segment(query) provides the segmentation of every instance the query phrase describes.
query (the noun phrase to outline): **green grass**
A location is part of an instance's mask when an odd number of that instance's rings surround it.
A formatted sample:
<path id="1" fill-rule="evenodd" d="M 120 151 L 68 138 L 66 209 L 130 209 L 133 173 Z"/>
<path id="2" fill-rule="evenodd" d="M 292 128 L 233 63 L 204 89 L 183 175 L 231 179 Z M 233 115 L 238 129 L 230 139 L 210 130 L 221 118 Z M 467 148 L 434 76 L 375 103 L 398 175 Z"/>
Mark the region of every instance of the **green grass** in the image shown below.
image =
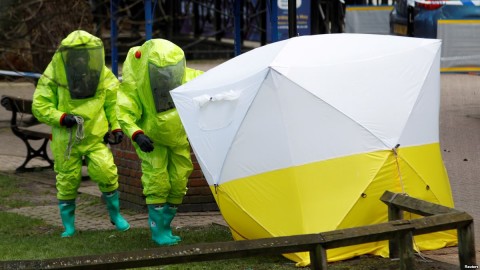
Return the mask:
<path id="1" fill-rule="evenodd" d="M 157 247 L 150 239 L 151 235 L 149 229 L 136 228 L 123 233 L 113 230 L 105 231 L 80 231 L 72 238 L 60 238 L 61 228 L 45 224 L 42 220 L 25 217 L 14 213 L 0 212 L 0 237 L 2 243 L 0 247 L 0 260 L 19 260 L 44 259 L 113 253 L 131 251 L 138 251 Z M 223 261 L 204 262 L 163 266 L 159 268 L 142 268 L 146 269 L 295 269 L 294 263 L 280 256 L 242 258 Z M 213 225 L 205 227 L 192 227 L 184 228 L 174 231 L 184 239 L 180 244 L 185 245 L 198 243 L 233 241 L 229 229 L 218 225 Z"/>
<path id="2" fill-rule="evenodd" d="M 18 183 L 15 181 L 3 175 L 0 175 L 0 210 L 8 208 L 16 208 L 26 206 L 30 206 L 32 205 L 29 201 L 25 200 L 18 199 L 17 196 L 13 197 L 12 194 L 26 194 L 27 192 L 23 190 L 18 188 Z"/>
<path id="3" fill-rule="evenodd" d="M 0 247 L 0 260 L 15 260 L 40 258 L 44 259 L 51 258 L 77 256 L 101 254 L 140 250 L 147 248 L 153 248 L 157 246 L 150 239 L 150 233 L 149 229 L 141 228 L 132 229 L 126 232 L 119 232 L 114 230 L 102 231 L 77 231 L 74 237 L 68 238 L 61 238 L 59 233 L 63 232 L 61 228 L 49 225 L 38 219 L 34 219 L 26 217 L 13 213 L 0 212 L 0 239 L 2 239 L 2 244 Z M 207 228 L 186 228 L 178 232 L 184 239 L 183 244 L 191 244 L 197 242 L 231 241 L 231 237 L 229 232 L 225 227 L 213 225 Z"/>
<path id="4" fill-rule="evenodd" d="M 33 205 L 28 200 L 33 191 L 21 188 L 32 184 L 27 180 L 8 177 L 0 174 L 0 261 L 19 260 L 47 259 L 126 252 L 135 252 L 158 247 L 151 239 L 150 229 L 146 228 L 133 228 L 126 232 L 119 232 L 114 230 L 100 231 L 78 231 L 72 238 L 60 238 L 63 228 L 47 224 L 42 220 L 28 217 L 5 211 L 12 208 Z M 260 255 L 243 258 L 170 265 L 145 268 L 140 269 L 193 270 L 233 269 L 248 270 L 268 270 L 266 269 L 291 270 L 298 269 L 293 262 L 280 255 Z M 187 245 L 199 243 L 234 241 L 228 228 L 218 225 L 211 225 L 203 227 L 185 227 L 174 231 L 184 239 L 179 245 Z M 358 270 L 378 270 L 398 269 L 398 262 L 371 256 L 362 256 L 361 258 L 327 264 L 329 270 L 353 269 Z M 434 263 L 416 262 L 416 270 L 441 270 L 458 269 L 458 267 L 450 268 Z M 83 194 L 85 200 L 91 199 L 92 203 L 99 203 L 99 198 L 87 198 L 89 195 Z"/>

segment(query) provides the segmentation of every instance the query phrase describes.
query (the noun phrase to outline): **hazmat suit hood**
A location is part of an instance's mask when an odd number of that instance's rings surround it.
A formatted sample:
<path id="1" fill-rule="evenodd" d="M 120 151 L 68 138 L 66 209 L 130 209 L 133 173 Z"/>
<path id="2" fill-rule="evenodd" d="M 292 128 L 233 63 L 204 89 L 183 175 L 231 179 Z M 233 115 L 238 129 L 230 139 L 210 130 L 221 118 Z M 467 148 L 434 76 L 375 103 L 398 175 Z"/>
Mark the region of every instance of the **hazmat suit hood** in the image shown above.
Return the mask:
<path id="1" fill-rule="evenodd" d="M 170 41 L 162 39 L 154 39 L 146 42 L 140 47 L 135 47 L 134 59 L 129 59 L 133 70 L 144 70 L 144 72 L 135 72 L 135 80 L 138 84 L 139 95 L 142 101 L 146 106 L 147 112 L 153 114 L 162 112 L 173 108 L 174 104 L 171 98 L 169 91 L 179 86 L 184 82 L 185 68 L 186 66 L 184 53 L 182 49 Z"/>
<path id="2" fill-rule="evenodd" d="M 78 30 L 73 32 L 62 41 L 59 50 L 60 51 L 70 95 L 72 99 L 81 99 L 93 97 L 96 92 L 104 65 L 104 50 L 102 41 L 98 38 L 82 30 Z"/>
<path id="3" fill-rule="evenodd" d="M 182 60 L 177 63 L 172 65 L 162 66 L 149 62 L 148 66 L 150 86 L 152 93 L 157 113 L 164 111 L 174 108 L 174 104 L 169 91 L 181 85 L 183 77 L 185 66 L 184 60 Z"/>
<path id="4" fill-rule="evenodd" d="M 38 81 L 34 96 L 32 111 L 40 121 L 52 126 L 52 152 L 58 152 L 60 157 L 65 151 L 65 145 L 70 141 L 70 134 L 61 124 L 61 119 L 67 114 L 78 116 L 84 120 L 83 125 L 85 137 L 80 144 L 86 148 L 80 151 L 87 151 L 90 146 L 103 141 L 105 134 L 110 130 L 115 130 L 120 128 L 116 115 L 117 93 L 119 82 L 115 76 L 104 64 L 104 49 L 102 40 L 83 30 L 75 30 L 62 40 L 51 61 Z M 81 60 L 78 65 L 74 65 L 75 60 Z"/>
<path id="5" fill-rule="evenodd" d="M 148 135 L 154 142 L 169 146 L 173 146 L 186 144 L 186 135 L 176 110 L 171 99 L 170 91 L 202 74 L 204 72 L 186 67 L 186 62 L 183 50 L 175 44 L 165 39 L 153 39 L 145 42 L 142 46 L 131 47 L 123 64 L 122 73 L 122 82 L 118 96 L 119 114 L 119 120 L 125 133 L 130 137 L 141 131 Z"/>

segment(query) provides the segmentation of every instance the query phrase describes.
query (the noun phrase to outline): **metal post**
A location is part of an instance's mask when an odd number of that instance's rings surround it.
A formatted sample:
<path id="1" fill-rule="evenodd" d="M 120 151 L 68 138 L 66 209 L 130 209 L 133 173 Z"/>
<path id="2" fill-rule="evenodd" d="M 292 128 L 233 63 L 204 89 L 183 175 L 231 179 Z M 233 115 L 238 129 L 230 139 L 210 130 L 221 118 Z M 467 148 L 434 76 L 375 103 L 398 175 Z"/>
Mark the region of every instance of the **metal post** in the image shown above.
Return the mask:
<path id="1" fill-rule="evenodd" d="M 168 0 L 170 1 L 165 1 L 164 10 L 165 8 L 167 15 L 168 13 L 168 18 L 166 24 L 167 24 L 166 29 L 166 35 L 167 39 L 171 39 L 174 35 L 175 31 L 174 32 L 175 18 L 175 10 L 174 12 L 175 4 L 176 0 Z"/>
<path id="2" fill-rule="evenodd" d="M 193 15 L 194 23 L 193 21 L 194 27 L 194 36 L 195 38 L 199 38 L 201 33 L 200 22 L 200 8 L 199 3 L 195 1 L 194 3 L 193 1 Z"/>
<path id="3" fill-rule="evenodd" d="M 260 16 L 261 18 L 259 23 L 260 33 L 260 42 L 261 46 L 265 45 L 267 42 L 267 35 L 266 31 L 267 25 L 267 21 L 266 2 L 264 1 L 260 1 L 259 6 L 259 10 L 262 12 Z"/>
<path id="4" fill-rule="evenodd" d="M 294 37 L 298 35 L 297 26 L 296 4 L 296 0 L 288 0 L 288 14 L 289 32 L 289 36 L 290 38 Z"/>
<path id="5" fill-rule="evenodd" d="M 146 25 L 145 23 L 146 40 L 150 40 L 152 37 L 152 4 L 151 0 L 145 0 L 145 19 Z"/>
<path id="6" fill-rule="evenodd" d="M 270 14 L 271 34 L 271 41 L 272 43 L 278 41 L 278 9 L 277 0 L 270 0 Z"/>
<path id="7" fill-rule="evenodd" d="M 215 32 L 217 33 L 215 36 L 215 40 L 217 41 L 221 41 L 222 38 L 224 33 L 221 30 L 223 26 L 222 23 L 222 16 L 221 12 L 222 8 L 221 3 L 223 1 L 219 0 L 215 0 L 214 4 L 214 8 L 215 26 Z"/>
<path id="8" fill-rule="evenodd" d="M 311 13 L 310 29 L 311 29 L 310 33 L 313 34 L 318 34 L 320 33 L 319 28 L 320 30 L 320 14 L 318 6 L 319 4 L 319 0 L 311 0 L 310 11 L 311 9 L 310 15 Z"/>
<path id="9" fill-rule="evenodd" d="M 110 36 L 111 44 L 111 68 L 114 75 L 118 77 L 118 56 L 117 39 L 118 35 L 117 30 L 117 18 L 118 0 L 111 0 L 110 3 L 111 19 L 110 17 L 111 29 L 111 38 Z"/>
<path id="10" fill-rule="evenodd" d="M 242 0 L 235 0 L 234 5 L 234 16 L 235 36 L 235 40 L 234 44 L 235 50 L 235 56 L 237 56 L 241 54 L 242 41 L 241 32 L 242 25 L 241 24 L 241 18 L 242 14 L 241 10 L 242 6 Z"/>

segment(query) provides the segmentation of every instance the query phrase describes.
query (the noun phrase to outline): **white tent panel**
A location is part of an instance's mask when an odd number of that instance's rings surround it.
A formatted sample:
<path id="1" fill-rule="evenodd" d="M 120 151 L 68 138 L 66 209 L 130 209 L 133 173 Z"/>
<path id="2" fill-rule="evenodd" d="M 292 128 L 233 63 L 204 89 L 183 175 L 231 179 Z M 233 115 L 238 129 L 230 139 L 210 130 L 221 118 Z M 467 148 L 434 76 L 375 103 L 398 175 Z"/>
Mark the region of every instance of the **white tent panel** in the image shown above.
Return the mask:
<path id="1" fill-rule="evenodd" d="M 274 169 L 278 169 L 291 166 L 292 160 L 290 151 L 285 143 L 288 138 L 285 128 L 278 128 L 284 126 L 284 120 L 278 116 L 282 114 L 282 108 L 279 103 L 277 93 L 276 85 L 272 80 L 270 72 L 266 79 L 259 89 L 255 98 L 246 114 L 242 116 L 244 118 L 226 157 L 222 173 L 220 184 L 229 180 L 241 178 Z"/>
<path id="2" fill-rule="evenodd" d="M 267 45 L 267 48 L 274 44 L 274 49 L 280 53 L 273 60 L 269 60 L 271 66 L 280 68 L 283 67 L 298 68 L 296 67 L 323 66 L 328 67 L 334 65 L 350 64 L 356 62 L 367 62 L 376 58 L 383 58 L 389 55 L 396 54 L 404 55 L 419 50 L 431 55 L 435 53 L 438 47 L 433 44 L 440 44 L 440 40 L 415 38 L 415 40 L 408 38 L 397 36 L 390 36 L 366 34 L 330 34 L 326 35 L 302 36 L 289 39 L 287 44 L 283 41 Z M 241 57 L 252 52 L 264 47 L 264 46 L 239 56 Z M 403 59 L 398 65 L 406 63 L 407 59 Z M 272 54 L 265 54 L 267 58 Z M 277 48 L 282 44 L 282 49 Z M 257 60 L 263 62 L 262 58 Z M 428 58 L 426 55 L 421 58 Z M 351 75 L 345 73 L 347 77 Z"/>
<path id="3" fill-rule="evenodd" d="M 359 58 L 349 58 L 354 60 L 340 60 L 336 65 L 329 60 L 330 65 L 322 65 L 324 59 L 322 53 L 314 54 L 307 58 L 301 58 L 289 67 L 279 61 L 284 55 L 276 59 L 273 68 L 333 106 L 359 124 L 363 126 L 384 142 L 386 148 L 391 148 L 396 145 L 401 132 L 408 119 L 410 113 L 421 90 L 424 86 L 423 83 L 432 66 L 432 58 L 439 46 L 439 41 L 426 43 L 424 50 L 410 50 L 409 45 L 395 53 L 388 53 L 380 54 L 373 50 L 361 53 Z M 284 56 L 284 61 L 295 61 Z M 418 64 L 418 59 L 423 59 L 422 64 Z M 312 63 L 318 63 L 314 67 Z"/>
<path id="4" fill-rule="evenodd" d="M 240 178 L 275 170 L 353 154 L 374 151 L 384 147 L 383 143 L 363 127 L 359 125 L 331 106 L 304 89 L 293 83 L 276 71 L 272 71 L 267 77 L 254 100 L 233 142 L 225 161 L 220 183 Z"/>
<path id="5" fill-rule="evenodd" d="M 170 92 L 175 99 L 175 103 L 190 141 L 196 143 L 192 143 L 192 147 L 198 160 L 206 179 L 211 183 L 218 183 L 219 178 L 225 157 L 235 135 L 241 122 L 264 79 L 266 73 L 268 69 L 264 70 L 249 78 L 235 82 L 235 85 L 226 85 L 225 87 L 211 88 L 195 91 L 188 92 L 179 90 Z"/>
<path id="6" fill-rule="evenodd" d="M 438 72 L 440 68 L 440 50 L 438 50 L 429 72 L 425 77 L 421 92 L 415 104 L 408 121 L 399 140 L 400 146 L 419 145 L 439 142 L 439 119 L 440 97 L 440 73 Z"/>
<path id="7" fill-rule="evenodd" d="M 214 184 L 267 171 L 346 155 L 392 148 L 398 143 L 403 131 L 404 143 L 415 145 L 436 140 L 435 122 L 430 126 L 424 124 L 438 103 L 429 103 L 427 99 L 418 104 L 417 100 L 424 87 L 433 87 L 438 77 L 432 58 L 438 57 L 440 41 L 429 39 L 416 39 L 378 35 L 348 34 L 334 34 L 298 37 L 261 47 L 234 58 L 214 68 L 192 81 L 171 92 L 193 148 L 209 183 Z M 416 108 L 419 119 L 408 124 L 409 129 L 426 131 L 420 137 L 404 131 L 416 103 L 423 108 Z M 336 146 L 329 148 L 322 144 L 323 139 Z M 342 138 L 341 134 L 350 134 L 350 139 Z M 315 126 L 314 121 L 329 123 Z"/>

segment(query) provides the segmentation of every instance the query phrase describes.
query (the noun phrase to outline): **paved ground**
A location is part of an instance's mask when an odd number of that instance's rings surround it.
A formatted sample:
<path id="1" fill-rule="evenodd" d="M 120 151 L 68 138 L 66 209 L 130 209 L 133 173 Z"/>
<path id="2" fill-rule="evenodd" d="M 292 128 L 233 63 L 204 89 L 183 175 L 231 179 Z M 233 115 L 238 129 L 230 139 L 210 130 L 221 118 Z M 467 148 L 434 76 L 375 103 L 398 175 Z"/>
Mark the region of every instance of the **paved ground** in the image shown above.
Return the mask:
<path id="1" fill-rule="evenodd" d="M 36 206 L 16 208 L 7 211 L 31 217 L 42 219 L 49 224 L 57 226 L 62 226 L 58 211 L 57 200 L 55 196 L 55 176 L 52 170 L 43 170 L 41 171 L 15 174 L 11 171 L 0 171 L 0 175 L 7 175 L 11 177 L 26 179 L 31 183 L 31 187 L 25 187 L 31 191 L 33 199 L 29 197 L 25 200 L 36 203 Z M 96 185 L 92 182 L 88 180 L 82 182 L 82 186 L 79 190 L 82 195 L 77 198 L 76 219 L 75 223 L 77 230 L 110 230 L 115 228 L 109 221 L 108 214 L 105 204 L 101 199 L 101 194 Z M 189 226 L 203 226 L 211 224 L 215 224 L 227 226 L 223 218 L 219 212 L 192 212 L 188 213 L 178 213 L 172 223 L 172 227 L 179 228 Z M 121 213 L 129 222 L 131 226 L 137 228 L 148 227 L 148 217 L 146 213 L 135 211 L 122 209 Z"/>
<path id="2" fill-rule="evenodd" d="M 480 76 L 463 74 L 442 74 L 441 78 L 442 90 L 442 99 L 440 115 L 440 141 L 442 148 L 445 165 L 449 175 L 456 209 L 465 211 L 473 216 L 475 220 L 480 220 L 480 205 L 478 201 L 480 193 L 479 177 L 480 171 Z M 19 175 L 12 172 L 22 162 L 25 155 L 24 143 L 12 135 L 8 127 L 9 113 L 0 108 L 0 172 L 4 174 L 16 175 L 18 177 L 28 177 L 54 189 L 54 176 L 52 172 L 42 171 Z M 78 229 L 85 229 L 112 228 L 107 219 L 105 209 L 90 209 L 86 201 L 86 207 L 79 207 L 78 220 Z M 225 224 L 224 220 L 218 212 L 206 213 L 180 214 L 174 221 L 174 226 L 197 225 L 214 223 Z M 28 83 L 18 83 L 12 84 L 0 82 L 0 94 L 14 94 L 20 96 L 31 96 L 34 87 Z M 458 265 L 457 248 L 448 248 L 426 253 L 421 255 L 437 260 Z M 36 208 L 34 212 L 23 208 L 14 211 L 21 213 L 26 211 L 40 215 L 49 222 L 60 226 L 60 222 L 55 205 Z M 146 214 L 125 213 L 126 218 L 131 222 L 132 226 L 146 226 Z M 88 181 L 84 181 L 82 187 L 81 192 L 98 196 L 98 190 Z M 475 226 L 475 235 L 477 258 L 480 258 L 480 222 L 476 221 Z M 207 70 L 220 62 L 206 63 L 199 62 L 191 67 Z M 89 212 L 95 213 L 96 217 L 86 217 Z M 41 161 L 35 161 L 34 165 L 46 164 Z"/>

